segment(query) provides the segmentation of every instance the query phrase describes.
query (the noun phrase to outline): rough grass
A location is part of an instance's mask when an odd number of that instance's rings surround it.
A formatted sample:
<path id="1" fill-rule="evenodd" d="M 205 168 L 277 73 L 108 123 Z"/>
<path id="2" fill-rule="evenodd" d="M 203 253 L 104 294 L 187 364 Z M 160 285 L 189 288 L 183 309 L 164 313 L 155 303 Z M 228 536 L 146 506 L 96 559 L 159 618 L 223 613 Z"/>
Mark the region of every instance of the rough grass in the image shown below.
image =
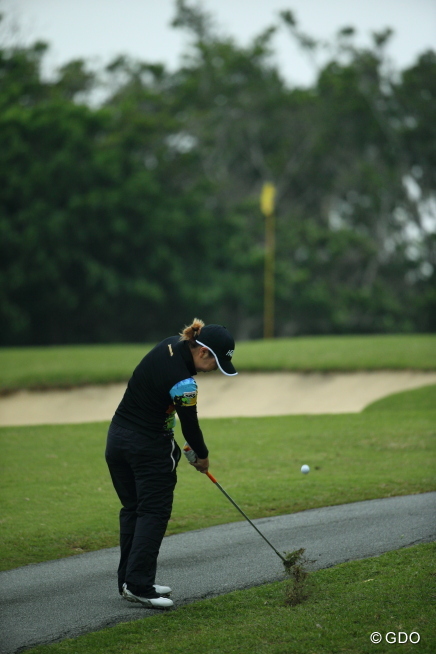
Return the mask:
<path id="1" fill-rule="evenodd" d="M 311 575 L 311 593 L 308 599 L 294 607 L 285 606 L 285 582 L 266 585 L 181 607 L 177 610 L 128 623 L 48 646 L 42 646 L 29 650 L 29 654 L 117 654 L 121 653 L 186 654 L 330 654 L 342 652 L 349 654 L 368 654 L 393 652 L 431 654 L 436 651 L 434 587 L 434 544 L 426 544 L 318 571 Z M 385 636 L 390 632 L 408 634 L 415 632 L 421 636 L 419 644 L 388 644 Z M 370 641 L 370 634 L 379 631 L 383 639 L 377 646 Z"/>
<path id="2" fill-rule="evenodd" d="M 436 335 L 417 334 L 413 335 L 339 336 L 302 337 L 287 339 L 261 340 L 237 343 L 234 360 L 237 369 L 241 371 L 272 371 L 277 370 L 300 371 L 337 371 L 399 369 L 436 370 Z M 125 345 L 88 345 L 45 347 L 0 348 L 0 392 L 8 392 L 24 388 L 68 387 L 77 385 L 110 383 L 124 381 L 129 378 L 134 368 L 150 349 L 150 344 Z"/>

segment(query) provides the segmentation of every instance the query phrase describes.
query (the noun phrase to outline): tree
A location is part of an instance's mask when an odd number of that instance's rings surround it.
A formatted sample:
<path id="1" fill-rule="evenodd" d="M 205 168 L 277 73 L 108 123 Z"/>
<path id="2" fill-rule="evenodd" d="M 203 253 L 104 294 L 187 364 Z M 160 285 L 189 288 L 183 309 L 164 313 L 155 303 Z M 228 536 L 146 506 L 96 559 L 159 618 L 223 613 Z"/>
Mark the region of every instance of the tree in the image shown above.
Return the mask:
<path id="1" fill-rule="evenodd" d="M 339 32 L 330 62 L 319 70 L 317 85 L 309 89 L 288 89 L 269 60 L 275 28 L 267 28 L 247 49 L 240 48 L 231 40 L 216 36 L 211 19 L 180 0 L 175 24 L 191 32 L 192 44 L 189 59 L 180 74 L 186 133 L 191 134 L 203 163 L 203 169 L 215 187 L 215 200 L 224 220 L 242 205 L 251 204 L 252 219 L 260 220 L 255 205 L 263 180 L 273 180 L 278 188 L 278 255 L 277 276 L 279 333 L 411 330 L 416 319 L 414 295 L 417 286 L 409 283 L 422 261 L 408 259 L 410 240 L 407 230 L 420 219 L 420 208 L 410 195 L 406 182 L 414 169 L 397 126 L 398 116 L 406 119 L 395 93 L 395 75 L 389 70 L 385 51 L 392 32 L 375 33 L 373 49 L 357 49 L 353 43 L 354 30 L 346 27 Z M 282 19 L 296 39 L 312 57 L 321 45 L 299 29 L 294 15 L 282 11 Z M 237 301 L 254 335 L 261 334 L 259 301 L 249 309 L 241 296 Z M 246 270 L 258 287 L 260 257 Z M 253 252 L 262 250 L 260 229 L 252 243 Z"/>
<path id="2" fill-rule="evenodd" d="M 353 28 L 342 28 L 333 44 L 320 44 L 301 30 L 292 12 L 282 12 L 280 23 L 267 28 L 244 48 L 216 31 L 211 15 L 183 0 L 179 0 L 174 23 L 191 35 L 190 47 L 180 69 L 170 74 L 164 66 L 118 57 L 102 71 L 91 71 L 84 60 L 71 61 L 49 82 L 40 76 L 45 44 L 0 49 L 0 296 L 1 344 L 151 340 L 180 327 L 180 316 L 202 315 L 209 321 L 225 323 L 240 339 L 262 335 L 263 222 L 259 207 L 259 194 L 265 180 L 277 186 L 276 334 L 408 331 L 434 329 L 435 301 L 434 168 L 435 53 L 424 53 L 413 66 L 399 75 L 388 67 L 389 30 L 374 36 L 371 48 L 356 48 Z M 315 62 L 319 48 L 329 47 L 330 59 L 318 69 L 316 83 L 307 88 L 289 88 L 273 63 L 274 35 L 284 26 Z M 92 95 L 104 76 L 107 92 L 98 107 Z"/>

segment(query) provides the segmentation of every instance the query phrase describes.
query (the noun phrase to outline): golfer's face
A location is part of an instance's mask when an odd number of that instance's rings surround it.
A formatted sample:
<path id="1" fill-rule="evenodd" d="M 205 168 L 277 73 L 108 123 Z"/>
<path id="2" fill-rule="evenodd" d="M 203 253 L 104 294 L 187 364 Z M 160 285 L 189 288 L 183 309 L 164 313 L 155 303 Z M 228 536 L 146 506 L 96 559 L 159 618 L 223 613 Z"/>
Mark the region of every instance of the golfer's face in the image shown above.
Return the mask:
<path id="1" fill-rule="evenodd" d="M 208 372 L 212 371 L 217 370 L 218 366 L 215 358 L 210 352 L 207 348 L 202 348 L 198 353 L 198 355 L 195 359 L 195 365 L 197 372 Z"/>

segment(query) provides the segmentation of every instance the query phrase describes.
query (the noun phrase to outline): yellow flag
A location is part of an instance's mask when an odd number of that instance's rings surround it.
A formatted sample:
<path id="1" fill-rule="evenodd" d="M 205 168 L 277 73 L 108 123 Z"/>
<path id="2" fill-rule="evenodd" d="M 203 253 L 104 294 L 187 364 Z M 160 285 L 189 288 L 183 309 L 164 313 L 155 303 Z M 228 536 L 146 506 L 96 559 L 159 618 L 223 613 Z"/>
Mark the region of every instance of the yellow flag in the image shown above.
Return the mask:
<path id="1" fill-rule="evenodd" d="M 276 191 L 275 187 L 272 183 L 268 182 L 263 184 L 260 200 L 260 204 L 262 213 L 266 216 L 271 216 L 274 212 L 274 203 Z"/>

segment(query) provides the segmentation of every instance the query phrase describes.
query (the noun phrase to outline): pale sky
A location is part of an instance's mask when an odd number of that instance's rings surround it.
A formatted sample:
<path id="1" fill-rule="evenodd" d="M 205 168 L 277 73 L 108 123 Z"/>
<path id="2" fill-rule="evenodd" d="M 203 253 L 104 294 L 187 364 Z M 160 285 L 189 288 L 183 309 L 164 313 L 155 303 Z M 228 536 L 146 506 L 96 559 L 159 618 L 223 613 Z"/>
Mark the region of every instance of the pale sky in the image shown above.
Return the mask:
<path id="1" fill-rule="evenodd" d="M 173 71 L 179 65 L 181 54 L 188 43 L 184 32 L 170 27 L 175 5 L 174 0 L 0 0 L 0 10 L 5 16 L 2 32 L 9 39 L 14 39 L 27 44 L 39 39 L 49 42 L 51 47 L 47 60 L 47 70 L 51 70 L 75 58 L 89 59 L 93 66 L 102 66 L 121 53 L 150 63 L 163 62 Z M 242 46 L 269 25 L 276 22 L 279 10 L 292 9 L 302 30 L 315 37 L 329 40 L 339 28 L 351 25 L 358 29 L 358 44 L 368 43 L 370 33 L 390 27 L 396 31 L 388 51 L 396 67 L 401 69 L 413 63 L 417 55 L 430 48 L 436 49 L 436 0 L 203 0 L 199 3 L 214 15 L 223 34 L 233 36 Z M 275 38 L 278 65 L 290 84 L 311 84 L 315 72 L 307 60 L 293 44 L 283 28 Z M 17 28 L 14 37 L 12 27 Z"/>

